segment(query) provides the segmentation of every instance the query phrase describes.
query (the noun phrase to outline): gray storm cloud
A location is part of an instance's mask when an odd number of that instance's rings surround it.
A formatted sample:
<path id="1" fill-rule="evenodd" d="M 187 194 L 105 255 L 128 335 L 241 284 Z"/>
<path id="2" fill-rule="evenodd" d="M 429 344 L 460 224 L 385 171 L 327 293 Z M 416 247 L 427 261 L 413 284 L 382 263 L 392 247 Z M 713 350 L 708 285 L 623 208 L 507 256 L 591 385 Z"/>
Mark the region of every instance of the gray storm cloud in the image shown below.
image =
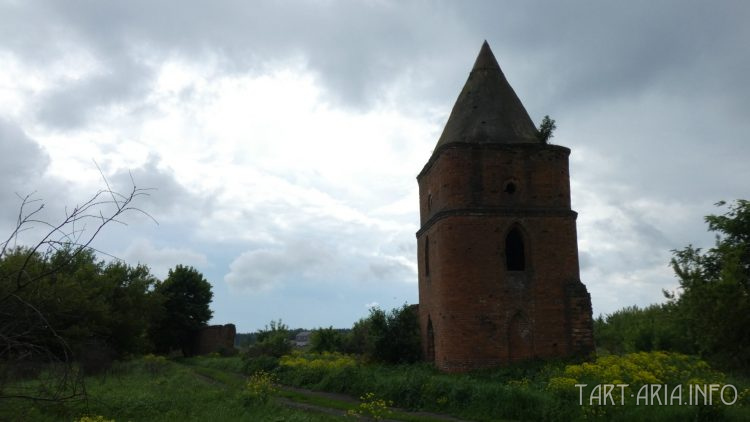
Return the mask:
<path id="1" fill-rule="evenodd" d="M 264 1 L 220 1 L 205 3 L 174 1 L 84 2 L 3 2 L 0 6 L 0 167 L 2 204 L 14 204 L 15 194 L 36 190 L 41 198 L 62 206 L 84 197 L 101 184 L 83 183 L 78 166 L 62 172 L 55 155 L 79 142 L 97 146 L 79 153 L 81 163 L 96 159 L 117 186 L 129 186 L 131 172 L 137 186 L 157 189 L 140 204 L 162 222 L 158 229 L 136 224 L 115 230 L 121 245 L 111 247 L 138 261 L 153 256 L 160 269 L 171 260 L 194 260 L 239 292 L 266 291 L 273 297 L 274 287 L 298 281 L 359 286 L 351 280 L 415 280 L 416 175 L 428 157 L 483 40 L 488 39 L 502 68 L 535 122 L 548 113 L 560 127 L 552 141 L 570 147 L 573 208 L 579 212 L 578 226 L 583 274 L 592 291 L 595 313 L 660 300 L 658 290 L 674 282 L 667 265 L 669 250 L 686 244 L 711 245 L 702 217 L 714 211 L 713 202 L 748 196 L 750 86 L 745 82 L 750 71 L 750 3 L 741 1 L 589 2 L 425 2 Z M 209 104 L 222 94 L 218 88 L 224 81 L 262 80 L 283 71 L 303 74 L 317 92 L 312 110 L 326 110 L 338 118 L 384 112 L 405 116 L 426 128 L 411 132 L 396 124 L 380 132 L 381 123 L 365 128 L 354 118 L 343 149 L 325 143 L 335 128 L 293 132 L 303 124 L 290 114 L 270 128 L 268 115 L 256 122 L 250 111 L 221 108 L 209 116 Z M 159 78 L 181 76 L 163 72 L 165 62 L 202 68 L 177 95 L 158 91 Z M 205 123 L 230 113 L 246 124 L 238 134 Z M 297 105 L 294 93 L 274 91 L 275 108 Z M 123 140 L 143 146 L 145 159 L 134 159 Z M 216 300 L 230 309 L 235 294 L 219 293 Z M 320 153 L 325 162 L 313 164 L 302 148 Z M 355 303 L 387 300 L 369 291 Z M 13 206 L 3 207 L 3 223 L 12 224 Z M 271 108 L 266 99 L 254 113 Z M 211 162 L 224 153 L 232 160 Z M 279 139 L 285 132 L 300 139 Z"/>

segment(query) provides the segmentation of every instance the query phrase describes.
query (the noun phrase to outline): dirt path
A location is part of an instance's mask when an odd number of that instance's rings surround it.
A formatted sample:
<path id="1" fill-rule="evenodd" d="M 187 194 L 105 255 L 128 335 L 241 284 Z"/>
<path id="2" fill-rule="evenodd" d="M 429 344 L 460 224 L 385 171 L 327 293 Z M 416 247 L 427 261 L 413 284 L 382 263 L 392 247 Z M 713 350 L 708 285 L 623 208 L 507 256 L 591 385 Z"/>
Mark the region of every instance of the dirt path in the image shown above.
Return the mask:
<path id="1" fill-rule="evenodd" d="M 319 398 L 354 405 L 358 404 L 359 400 L 351 396 L 344 394 L 310 390 L 291 386 L 279 385 L 279 387 L 282 391 L 291 393 L 309 398 Z M 389 409 L 405 416 L 407 418 L 389 419 L 380 419 L 386 422 L 390 421 L 395 422 L 406 420 L 420 421 L 425 422 L 431 421 L 470 422 L 466 420 L 460 419 L 447 415 L 428 412 L 423 412 L 411 411 L 393 407 Z M 343 417 L 346 416 L 346 411 L 341 409 L 317 404 L 308 403 L 287 397 L 276 397 L 275 400 L 280 404 L 302 410 L 329 414 Z M 227 383 L 219 379 L 213 377 L 208 373 L 196 370 L 203 367 L 198 366 L 181 364 L 190 369 L 194 374 L 205 381 L 215 384 L 230 387 Z M 245 376 L 237 373 L 214 369 L 210 370 L 221 372 L 238 380 L 244 380 Z"/>
<path id="2" fill-rule="evenodd" d="M 348 403 L 357 404 L 360 402 L 356 398 L 344 394 L 310 390 L 301 388 L 283 385 L 285 386 L 280 386 L 281 389 L 312 397 L 319 397 Z M 448 415 L 434 413 L 430 412 L 412 411 L 394 407 L 390 407 L 391 410 L 413 416 L 435 421 L 468 422 L 472 422 L 463 419 L 459 419 Z M 289 400 L 293 403 L 307 405 L 306 403 L 300 403 Z M 333 409 L 322 407 L 322 409 L 339 410 L 337 409 Z M 390 421 L 390 419 L 381 419 L 384 421 Z M 314 405 L 309 405 L 313 407 L 321 407 Z M 342 410 L 340 414 L 346 414 Z"/>

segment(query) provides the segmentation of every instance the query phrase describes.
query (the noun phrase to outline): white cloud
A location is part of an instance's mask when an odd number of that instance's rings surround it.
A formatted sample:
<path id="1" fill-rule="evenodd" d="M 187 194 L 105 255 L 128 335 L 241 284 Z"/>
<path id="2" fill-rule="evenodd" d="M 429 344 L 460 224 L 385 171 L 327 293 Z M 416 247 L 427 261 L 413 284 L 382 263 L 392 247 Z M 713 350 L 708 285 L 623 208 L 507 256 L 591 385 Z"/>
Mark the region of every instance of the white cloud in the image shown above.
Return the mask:
<path id="1" fill-rule="evenodd" d="M 318 280 L 327 275 L 332 275 L 330 265 L 334 259 L 333 254 L 324 249 L 325 245 L 318 245 L 314 243 L 306 244 L 299 244 L 275 246 L 247 251 L 239 255 L 230 265 L 230 270 L 223 279 L 234 289 L 255 293 L 269 290 L 275 287 L 279 287 L 279 283 L 301 283 L 309 279 Z"/>
<path id="2" fill-rule="evenodd" d="M 589 284 L 595 308 L 608 313 L 622 306 L 659 300 L 658 289 L 671 284 L 668 249 L 711 242 L 702 218 L 717 200 L 745 196 L 750 144 L 745 139 L 750 94 L 745 79 L 750 56 L 742 43 L 748 36 L 746 3 L 690 4 L 667 2 L 645 8 L 628 4 L 552 6 L 533 2 L 511 6 L 480 2 L 470 8 L 448 3 L 426 9 L 420 2 L 300 2 L 289 6 L 266 0 L 247 5 L 218 1 L 209 7 L 135 1 L 122 3 L 80 4 L 5 2 L 0 5 L 0 142 L 3 204 L 13 203 L 15 191 L 33 191 L 60 210 L 103 187 L 94 159 L 117 186 L 128 184 L 131 170 L 138 186 L 158 189 L 139 204 L 163 223 L 159 228 L 135 218 L 104 233 L 108 250 L 123 250 L 160 272 L 184 259 L 204 265 L 215 261 L 232 293 L 217 290 L 216 307 L 257 290 L 311 285 L 334 289 L 346 282 L 362 296 L 354 304 L 377 298 L 364 288 L 390 281 L 416 296 L 415 232 L 419 226 L 416 175 L 428 159 L 483 38 L 490 42 L 508 78 L 532 116 L 553 115 L 560 127 L 553 141 L 571 147 L 572 196 L 578 220 L 583 282 Z M 240 329 L 253 325 L 246 314 L 236 313 Z M 540 29 L 529 35 L 528 22 Z"/>

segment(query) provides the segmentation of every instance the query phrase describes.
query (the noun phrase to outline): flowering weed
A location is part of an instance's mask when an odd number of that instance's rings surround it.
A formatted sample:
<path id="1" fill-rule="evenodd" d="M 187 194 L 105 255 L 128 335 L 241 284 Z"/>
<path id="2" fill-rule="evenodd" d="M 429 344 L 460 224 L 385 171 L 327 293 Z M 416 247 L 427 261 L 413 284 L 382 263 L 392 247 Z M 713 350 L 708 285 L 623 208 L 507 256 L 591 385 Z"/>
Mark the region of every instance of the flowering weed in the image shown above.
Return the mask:
<path id="1" fill-rule="evenodd" d="M 370 392 L 360 397 L 361 402 L 356 409 L 352 409 L 347 412 L 347 416 L 358 417 L 368 417 L 376 420 L 380 420 L 392 413 L 388 407 L 393 405 L 392 401 L 387 401 L 377 397 L 374 393 Z"/>
<path id="2" fill-rule="evenodd" d="M 285 367 L 308 369 L 323 369 L 327 370 L 338 369 L 354 366 L 356 365 L 356 360 L 350 356 L 336 352 L 308 353 L 304 354 L 296 351 L 290 355 L 286 355 L 281 358 L 279 362 L 280 366 Z"/>
<path id="3" fill-rule="evenodd" d="M 274 383 L 275 379 L 273 375 L 264 371 L 259 371 L 250 376 L 243 392 L 246 404 L 250 404 L 259 403 L 264 404 L 277 392 L 277 388 Z"/>

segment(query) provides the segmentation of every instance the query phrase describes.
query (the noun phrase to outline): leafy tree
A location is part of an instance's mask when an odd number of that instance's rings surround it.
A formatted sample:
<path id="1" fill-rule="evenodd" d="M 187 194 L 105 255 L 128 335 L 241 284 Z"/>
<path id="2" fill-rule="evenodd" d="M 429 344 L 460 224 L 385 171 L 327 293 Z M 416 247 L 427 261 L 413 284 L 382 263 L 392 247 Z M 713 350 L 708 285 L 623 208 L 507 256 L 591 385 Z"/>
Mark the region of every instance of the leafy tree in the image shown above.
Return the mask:
<path id="1" fill-rule="evenodd" d="M 695 353 L 682 328 L 682 324 L 677 313 L 677 307 L 672 303 L 665 304 L 655 304 L 642 308 L 635 306 L 626 307 L 604 317 L 600 316 L 594 320 L 594 335 L 597 346 L 600 350 L 618 354 L 637 352 L 641 351 L 664 350 L 679 351 L 683 353 Z"/>
<path id="2" fill-rule="evenodd" d="M 311 350 L 315 352 L 326 352 L 343 351 L 344 338 L 339 331 L 330 326 L 329 328 L 320 328 L 313 331 L 310 338 Z"/>
<path id="3" fill-rule="evenodd" d="M 679 280 L 681 295 L 667 295 L 678 309 L 688 336 L 699 353 L 736 367 L 750 369 L 750 293 L 750 200 L 737 200 L 724 215 L 710 215 L 705 217 L 709 230 L 717 233 L 715 246 L 704 252 L 690 245 L 681 250 L 674 250 L 671 264 Z M 716 204 L 721 207 L 727 204 L 723 201 Z"/>
<path id="4" fill-rule="evenodd" d="M 77 253 L 71 247 L 63 247 L 47 257 L 34 253 L 25 270 L 28 277 L 37 277 L 48 268 L 59 268 L 54 273 L 40 279 L 13 295 L 14 300 L 8 300 L 0 319 L 13 318 L 27 327 L 20 332 L 27 341 L 39 347 L 43 345 L 53 354 L 62 357 L 67 353 L 81 362 L 99 353 L 98 359 L 150 351 L 146 336 L 152 317 L 160 305 L 151 291 L 156 281 L 146 266 L 131 267 L 121 262 L 114 262 L 107 265 L 98 260 L 92 250 L 84 250 Z M 19 248 L 6 254 L 0 261 L 0 273 L 12 272 L 29 256 L 26 248 Z M 11 287 L 6 283 L 0 283 L 0 295 Z M 38 310 L 43 310 L 44 321 L 40 325 Z M 60 344 L 59 338 L 65 339 L 65 348 Z"/>
<path id="5" fill-rule="evenodd" d="M 347 351 L 359 353 L 372 360 L 389 363 L 407 363 L 421 360 L 421 350 L 420 335 L 417 311 L 417 307 L 404 304 L 401 308 L 394 308 L 388 313 L 378 308 L 371 308 L 369 316 L 355 323 L 349 335 L 347 347 Z"/>
<path id="6" fill-rule="evenodd" d="M 153 291 L 158 281 L 151 273 L 149 268 L 143 264 L 133 267 L 118 261 L 109 264 L 103 269 L 99 278 L 99 282 L 102 286 L 109 304 L 107 341 L 118 354 L 138 354 L 150 352 L 153 347 L 148 337 L 148 330 L 159 314 L 159 310 L 162 305 L 162 297 Z"/>
<path id="7" fill-rule="evenodd" d="M 213 297 L 210 284 L 199 271 L 189 266 L 178 265 L 173 269 L 169 270 L 167 278 L 162 282 L 156 285 L 155 291 L 163 301 L 163 314 L 157 317 L 157 321 L 151 331 L 151 338 L 158 351 L 165 352 L 178 348 L 182 350 L 184 354 L 189 354 L 192 347 L 191 342 L 195 331 L 205 326 L 212 316 L 212 312 L 209 306 Z"/>
<path id="8" fill-rule="evenodd" d="M 272 320 L 263 330 L 259 330 L 256 337 L 257 343 L 248 350 L 249 357 L 264 356 L 270 356 L 275 358 L 279 358 L 284 355 L 289 353 L 292 348 L 292 344 L 289 338 L 290 334 L 289 327 L 283 323 L 281 319 L 277 321 Z"/>
<path id="9" fill-rule="evenodd" d="M 257 333 L 253 332 L 254 333 L 237 333 L 235 337 L 236 344 L 241 348 L 245 348 L 249 347 L 253 345 L 257 342 Z"/>
<path id="10" fill-rule="evenodd" d="M 277 321 L 272 320 L 264 329 L 258 331 L 255 335 L 256 340 L 255 344 L 251 345 L 243 357 L 245 373 L 253 373 L 259 371 L 270 371 L 276 369 L 279 364 L 279 358 L 291 352 L 292 348 L 292 343 L 290 340 L 291 333 L 288 326 L 280 319 Z"/>
<path id="11" fill-rule="evenodd" d="M 552 134 L 557 127 L 555 123 L 555 120 L 551 119 L 548 115 L 545 115 L 540 125 L 538 130 L 539 134 L 539 139 L 542 143 L 547 144 L 554 135 Z"/>
<path id="12" fill-rule="evenodd" d="M 371 318 L 362 318 L 354 323 L 351 330 L 346 334 L 344 338 L 343 351 L 347 353 L 363 355 L 367 354 L 368 347 L 369 331 L 370 322 Z M 373 307 L 370 311 L 372 315 Z"/>

